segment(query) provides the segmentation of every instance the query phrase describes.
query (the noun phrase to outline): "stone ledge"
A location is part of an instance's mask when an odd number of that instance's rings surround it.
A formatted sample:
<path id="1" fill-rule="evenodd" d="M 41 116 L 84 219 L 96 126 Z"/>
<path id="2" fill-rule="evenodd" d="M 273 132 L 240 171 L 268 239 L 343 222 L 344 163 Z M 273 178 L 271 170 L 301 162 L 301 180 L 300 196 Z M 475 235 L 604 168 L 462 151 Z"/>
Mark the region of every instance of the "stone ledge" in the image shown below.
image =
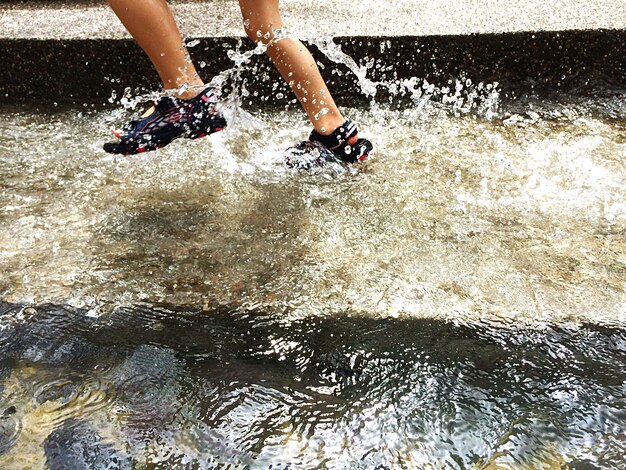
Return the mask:
<path id="1" fill-rule="evenodd" d="M 504 87 L 519 84 L 557 88 L 571 79 L 599 75 L 604 79 L 622 84 L 626 84 L 626 62 L 623 57 L 626 46 L 626 31 L 588 31 L 413 37 L 350 37 L 336 38 L 336 42 L 361 65 L 369 62 L 368 79 L 390 81 L 415 77 L 437 84 L 444 84 L 451 78 L 466 77 L 475 82 L 500 82 Z M 50 102 L 105 103 L 115 89 L 118 97 L 125 87 L 159 89 L 157 76 L 145 55 L 131 39 L 59 40 L 0 39 L 0 60 L 12 65 L 0 68 L 0 93 L 9 103 L 37 100 Z M 241 73 L 247 80 L 247 90 L 256 94 L 255 101 L 261 105 L 268 103 L 284 103 L 294 98 L 265 56 L 258 56 Z M 189 50 L 196 64 L 201 64 L 200 74 L 207 80 L 234 65 L 225 52 L 236 47 L 239 38 L 198 38 L 198 44 Z M 314 56 L 325 66 L 323 72 L 332 91 L 344 98 L 362 98 L 355 77 L 342 65 L 334 64 L 313 47 Z M 281 92 L 286 97 L 277 99 Z"/>

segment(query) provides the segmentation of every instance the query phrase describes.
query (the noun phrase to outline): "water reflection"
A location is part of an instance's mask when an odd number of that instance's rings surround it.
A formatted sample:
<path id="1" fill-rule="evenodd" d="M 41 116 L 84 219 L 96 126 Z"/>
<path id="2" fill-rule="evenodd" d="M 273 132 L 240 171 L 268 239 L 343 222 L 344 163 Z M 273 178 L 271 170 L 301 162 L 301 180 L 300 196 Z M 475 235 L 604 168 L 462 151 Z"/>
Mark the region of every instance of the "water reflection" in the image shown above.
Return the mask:
<path id="1" fill-rule="evenodd" d="M 30 315 L 19 314 L 23 307 L 4 303 L 2 319 L 3 352 L 2 435 L 2 463 L 27 462 L 34 467 L 62 468 L 66 465 L 100 465 L 213 468 L 221 464 L 238 468 L 250 467 L 331 468 L 509 468 L 553 466 L 620 468 L 626 448 L 626 364 L 624 360 L 626 337 L 624 330 L 592 327 L 547 328 L 543 331 L 495 328 L 484 324 L 458 328 L 438 321 L 378 319 L 363 317 L 313 317 L 291 321 L 281 312 L 231 310 L 203 312 L 144 305 L 113 309 L 94 318 L 83 310 L 41 305 Z"/>

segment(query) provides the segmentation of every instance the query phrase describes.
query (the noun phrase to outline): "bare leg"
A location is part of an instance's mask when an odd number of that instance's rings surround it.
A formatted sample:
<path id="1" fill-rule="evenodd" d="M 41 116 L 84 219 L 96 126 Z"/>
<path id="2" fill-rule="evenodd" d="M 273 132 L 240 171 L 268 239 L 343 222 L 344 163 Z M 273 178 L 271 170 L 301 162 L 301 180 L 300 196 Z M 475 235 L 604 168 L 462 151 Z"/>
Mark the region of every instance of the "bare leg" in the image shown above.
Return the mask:
<path id="1" fill-rule="evenodd" d="M 165 0 L 108 0 L 111 7 L 132 36 L 147 54 L 157 70 L 166 89 L 176 89 L 186 84 L 193 88 L 183 92 L 180 96 L 185 99 L 193 98 L 200 92 L 203 85 L 184 45 L 177 25 L 170 9 Z"/>
<path id="2" fill-rule="evenodd" d="M 328 135 L 343 124 L 345 120 L 339 111 L 327 87 L 311 54 L 299 40 L 291 37 L 272 42 L 275 30 L 284 26 L 279 11 L 278 0 L 239 0 L 247 35 L 254 41 L 270 44 L 266 52 L 282 76 L 286 80 L 305 110 L 316 131 L 324 135 Z"/>

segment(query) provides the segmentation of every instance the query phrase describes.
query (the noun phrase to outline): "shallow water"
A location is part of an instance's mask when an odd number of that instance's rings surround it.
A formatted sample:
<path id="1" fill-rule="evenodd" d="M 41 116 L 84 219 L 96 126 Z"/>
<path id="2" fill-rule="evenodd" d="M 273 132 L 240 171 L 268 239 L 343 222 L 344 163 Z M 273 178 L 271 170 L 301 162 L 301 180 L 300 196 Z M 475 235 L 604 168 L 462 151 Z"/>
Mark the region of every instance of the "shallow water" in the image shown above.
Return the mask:
<path id="1" fill-rule="evenodd" d="M 409 468 L 622 468 L 625 451 L 626 393 L 625 330 L 587 327 L 508 332 L 487 326 L 455 327 L 437 321 L 385 319 L 358 316 L 292 319 L 258 310 L 216 311 L 205 312 L 136 305 L 131 308 L 113 308 L 95 314 L 75 309 L 43 306 L 36 309 L 5 305 L 2 311 L 16 319 L 2 330 L 3 380 L 1 442 L 4 450 L 0 464 L 28 468 L 104 468 L 260 468 Z"/>
<path id="2" fill-rule="evenodd" d="M 301 172 L 284 167 L 283 149 L 308 135 L 308 125 L 298 111 L 227 111 L 232 123 L 227 131 L 199 141 L 179 141 L 156 153 L 130 157 L 107 156 L 99 147 L 124 117 L 117 111 L 86 108 L 52 111 L 4 108 L 0 114 L 0 271 L 0 385 L 0 467 L 64 468 L 397 468 L 622 468 L 626 451 L 626 131 L 623 90 L 586 90 L 544 97 L 452 96 L 418 97 L 412 106 L 382 105 L 347 111 L 377 148 L 366 164 Z"/>
<path id="3" fill-rule="evenodd" d="M 600 113 L 589 102 L 569 103 L 518 100 L 490 120 L 475 113 L 461 113 L 453 106 L 430 103 L 401 110 L 348 111 L 375 144 L 376 152 L 367 163 L 351 168 L 331 167 L 307 174 L 285 168 L 282 150 L 308 135 L 308 126 L 299 112 L 238 113 L 228 131 L 197 141 L 179 141 L 160 151 L 130 158 L 107 155 L 99 147 L 122 120 L 117 112 L 61 111 L 55 114 L 6 109 L 0 117 L 2 179 L 0 217 L 0 298 L 14 302 L 51 302 L 89 307 L 101 301 L 120 303 L 147 300 L 177 305 L 243 305 L 290 310 L 296 317 L 348 310 L 374 316 L 402 316 L 472 322 L 477 319 L 534 324 L 567 322 L 623 325 L 625 313 L 626 247 L 623 240 L 626 226 L 626 150 L 623 97 L 606 98 Z"/>

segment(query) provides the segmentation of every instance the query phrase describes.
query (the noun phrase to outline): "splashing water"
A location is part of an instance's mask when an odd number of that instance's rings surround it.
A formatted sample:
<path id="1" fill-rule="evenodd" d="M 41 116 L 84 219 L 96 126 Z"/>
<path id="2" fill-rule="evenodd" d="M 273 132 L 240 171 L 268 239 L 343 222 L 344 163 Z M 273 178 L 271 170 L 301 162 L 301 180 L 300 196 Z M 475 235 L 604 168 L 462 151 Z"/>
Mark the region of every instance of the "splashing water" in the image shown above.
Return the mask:
<path id="1" fill-rule="evenodd" d="M 375 61 L 366 57 L 362 59 L 365 65 L 358 65 L 354 59 L 345 53 L 332 37 L 309 37 L 305 40 L 319 49 L 327 59 L 348 69 L 357 79 L 357 83 L 362 94 L 370 99 L 370 108 L 375 111 L 378 104 L 376 100 L 379 88 L 385 90 L 388 96 L 388 101 L 392 102 L 408 95 L 416 107 L 421 107 L 433 100 L 447 104 L 456 115 L 474 113 L 489 119 L 497 117 L 500 98 L 499 83 L 482 83 L 474 84 L 470 79 L 463 77 L 448 81 L 447 85 L 437 86 L 417 77 L 412 78 L 375 81 L 368 78 L 368 71 L 373 68 Z M 244 98 L 249 98 L 248 83 L 249 78 L 244 78 L 244 73 L 250 66 L 254 58 L 265 54 L 269 46 L 292 36 L 286 28 L 273 30 L 273 38 L 268 44 L 258 41 L 254 48 L 245 50 L 243 43 L 240 39 L 234 49 L 229 49 L 226 54 L 233 63 L 233 67 L 227 69 L 212 78 L 208 84 L 220 92 L 227 90 L 223 95 L 225 112 L 231 119 L 236 120 L 244 103 Z M 126 88 L 119 103 L 125 110 L 135 110 L 140 103 L 157 100 L 163 93 L 151 91 L 133 96 L 131 88 Z M 182 93 L 192 88 L 187 84 L 183 84 L 180 88 L 165 93 L 174 96 Z M 120 109 L 113 119 L 121 120 L 124 112 Z M 255 75 L 253 80 L 270 80 L 269 76 L 260 77 Z M 115 103 L 116 95 L 114 91 L 108 102 Z M 246 113 L 244 120 L 251 118 Z M 190 42 L 195 45 L 195 41 Z"/>
<path id="2" fill-rule="evenodd" d="M 523 114 L 503 112 L 499 119 L 486 120 L 473 114 L 456 116 L 447 103 L 422 104 L 418 107 L 397 111 L 380 107 L 375 111 L 347 110 L 378 149 L 371 162 L 362 166 L 323 170 L 309 174 L 295 174 L 285 168 L 282 151 L 308 134 L 308 125 L 300 112 L 265 112 L 248 120 L 244 113 L 228 132 L 199 142 L 177 142 L 157 153 L 130 158 L 113 157 L 99 151 L 109 113 L 39 115 L 9 112 L 2 121 L 5 151 L 2 163 L 5 170 L 1 268 L 6 274 L 1 286 L 4 299 L 68 302 L 84 305 L 101 298 L 116 302 L 145 298 L 177 304 L 213 302 L 292 307 L 301 315 L 350 310 L 376 315 L 406 315 L 464 321 L 506 316 L 528 324 L 567 321 L 615 324 L 623 318 L 623 275 L 624 173 L 620 122 L 584 116 L 585 102 L 573 119 L 547 117 L 540 108 Z M 87 142 L 66 138 L 67 128 L 91 137 Z M 39 130 L 35 135 L 27 130 L 36 124 Z M 387 122 L 384 133 L 374 131 Z"/>
<path id="3" fill-rule="evenodd" d="M 340 46 L 336 44 L 333 37 L 314 37 L 306 37 L 306 41 L 316 46 L 327 58 L 336 63 L 345 65 L 357 78 L 361 90 L 364 95 L 373 99 L 376 95 L 378 86 L 383 84 L 379 82 L 374 82 L 367 78 L 368 65 L 359 66 L 353 58 L 343 52 Z"/>
<path id="4" fill-rule="evenodd" d="M 386 90 L 391 101 L 407 94 L 418 108 L 434 98 L 452 106 L 452 110 L 457 114 L 475 112 L 489 119 L 494 118 L 497 114 L 500 95 L 497 82 L 490 84 L 479 83 L 475 86 L 470 79 L 461 77 L 453 81 L 449 81 L 448 86 L 436 86 L 416 77 L 405 79 L 374 81 L 368 78 L 368 71 L 374 67 L 375 59 L 362 58 L 364 65 L 358 65 L 355 60 L 344 52 L 340 45 L 336 43 L 333 37 L 310 37 L 305 40 L 314 45 L 329 59 L 335 63 L 345 66 L 353 73 L 356 78 L 362 94 L 371 99 L 370 106 L 376 107 L 375 99 L 379 88 Z"/>
<path id="5" fill-rule="evenodd" d="M 123 120 L 121 111 L 1 109 L 0 261 L 0 467 L 218 468 L 516 468 L 583 467 L 622 468 L 625 451 L 626 243 L 625 90 L 605 88 L 548 98 L 519 91 L 514 102 L 502 102 L 498 84 L 474 84 L 463 76 L 439 87 L 417 78 L 377 83 L 368 78 L 368 67 L 347 59 L 330 38 L 317 40 L 318 48 L 355 71 L 365 94 L 373 100 L 381 91 L 412 98 L 407 106 L 372 102 L 370 109 L 345 109 L 377 151 L 365 164 L 296 172 L 285 167 L 282 151 L 307 135 L 310 125 L 299 110 L 241 110 L 247 90 L 243 72 L 265 46 L 229 52 L 234 66 L 210 82 L 224 91 L 229 130 L 199 141 L 179 141 L 157 152 L 130 157 L 114 157 L 99 150 L 111 122 Z M 133 97 L 129 89 L 119 99 L 130 110 L 152 94 Z"/>

